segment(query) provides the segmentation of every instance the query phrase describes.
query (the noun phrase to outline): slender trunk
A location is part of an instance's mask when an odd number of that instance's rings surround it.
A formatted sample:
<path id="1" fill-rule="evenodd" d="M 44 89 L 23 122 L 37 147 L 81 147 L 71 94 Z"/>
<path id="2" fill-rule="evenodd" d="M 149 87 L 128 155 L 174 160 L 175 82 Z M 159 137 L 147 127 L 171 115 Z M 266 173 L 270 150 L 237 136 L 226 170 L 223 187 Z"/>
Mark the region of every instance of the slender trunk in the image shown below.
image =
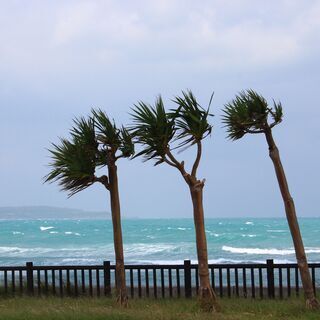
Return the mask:
<path id="1" fill-rule="evenodd" d="M 306 300 L 306 306 L 311 309 L 316 309 L 320 307 L 319 303 L 315 296 L 306 256 L 303 242 L 297 218 L 293 199 L 290 193 L 285 174 L 281 161 L 279 151 L 273 139 L 271 129 L 268 129 L 265 134 L 268 143 L 269 149 L 269 155 L 273 162 L 282 197 L 283 198 L 286 214 L 287 219 L 289 226 L 294 245 L 296 257 L 299 269 Z"/>
<path id="2" fill-rule="evenodd" d="M 123 245 L 121 224 L 120 203 L 118 186 L 117 167 L 115 163 L 110 164 L 108 167 L 109 183 L 109 187 L 111 203 L 111 208 L 113 228 L 114 244 L 115 255 L 116 263 L 116 281 L 117 301 L 123 306 L 127 306 L 128 301 L 125 276 L 124 260 Z"/>
<path id="3" fill-rule="evenodd" d="M 199 294 L 201 307 L 204 311 L 219 311 L 220 307 L 217 301 L 217 297 L 210 284 L 208 261 L 207 244 L 205 230 L 204 220 L 203 199 L 203 185 L 198 180 L 196 184 L 189 185 L 193 204 L 194 216 L 194 220 L 196 236 L 196 241 L 198 261 L 198 266 L 200 282 Z"/>

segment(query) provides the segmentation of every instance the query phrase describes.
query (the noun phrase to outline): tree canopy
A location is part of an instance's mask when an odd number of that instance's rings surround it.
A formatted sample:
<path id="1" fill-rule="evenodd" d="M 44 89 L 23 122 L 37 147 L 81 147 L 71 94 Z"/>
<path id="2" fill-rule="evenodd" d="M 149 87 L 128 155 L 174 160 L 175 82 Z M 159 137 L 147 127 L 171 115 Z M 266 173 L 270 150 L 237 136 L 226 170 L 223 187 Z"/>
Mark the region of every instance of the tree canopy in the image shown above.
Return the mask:
<path id="1" fill-rule="evenodd" d="M 49 165 L 51 170 L 45 178 L 45 182 L 58 182 L 62 190 L 69 192 L 69 197 L 87 188 L 96 182 L 100 182 L 108 188 L 108 177 L 104 175 L 98 178 L 95 174 L 97 168 L 106 166 L 112 164 L 121 157 L 130 158 L 134 153 L 134 146 L 131 135 L 127 129 L 122 126 L 119 130 L 113 121 L 110 120 L 106 113 L 99 109 L 92 111 L 92 115 L 86 118 L 83 117 L 74 119 L 74 125 L 70 131 L 70 139 L 60 138 L 60 144 L 52 144 L 52 148 L 48 150 L 50 151 L 52 161 Z"/>
<path id="2" fill-rule="evenodd" d="M 176 107 L 166 112 L 161 95 L 157 98 L 154 106 L 140 101 L 133 109 L 132 115 L 133 119 L 133 123 L 131 130 L 137 142 L 142 145 L 142 150 L 134 157 L 143 156 L 145 161 L 155 159 L 155 165 L 165 162 L 172 166 L 176 167 L 181 171 L 183 169 L 183 163 L 178 162 L 171 152 L 172 150 L 177 149 L 184 150 L 184 148 L 195 144 L 198 144 L 198 154 L 194 166 L 194 175 L 201 156 L 201 141 L 212 132 L 212 127 L 208 121 L 209 117 L 213 115 L 209 113 L 211 98 L 208 109 L 202 108 L 190 90 L 186 92 L 182 92 L 182 96 L 177 96 L 172 100 Z"/>
<path id="3" fill-rule="evenodd" d="M 222 119 L 222 121 L 227 128 L 228 137 L 233 140 L 241 139 L 246 133 L 264 133 L 268 128 L 270 129 L 281 122 L 283 117 L 282 106 L 280 102 L 276 103 L 273 99 L 273 105 L 271 106 L 267 103 L 266 99 L 253 90 L 249 89 L 241 92 L 230 102 L 225 105 L 224 113 Z"/>

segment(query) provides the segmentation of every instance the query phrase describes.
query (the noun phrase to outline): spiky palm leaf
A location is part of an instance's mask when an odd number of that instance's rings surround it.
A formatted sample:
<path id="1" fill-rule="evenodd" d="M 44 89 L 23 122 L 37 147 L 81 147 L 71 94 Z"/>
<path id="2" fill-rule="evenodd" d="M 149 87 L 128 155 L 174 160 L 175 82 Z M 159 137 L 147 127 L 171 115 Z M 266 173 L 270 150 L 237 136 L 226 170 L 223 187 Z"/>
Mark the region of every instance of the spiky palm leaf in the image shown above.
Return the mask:
<path id="1" fill-rule="evenodd" d="M 90 186 L 94 183 L 97 152 L 97 146 L 92 119 L 86 120 L 83 118 L 75 121 L 75 125 L 71 131 L 71 141 L 64 139 L 60 139 L 60 145 L 52 144 L 53 148 L 49 151 L 51 155 L 52 161 L 49 165 L 51 167 L 51 171 L 45 178 L 45 182 L 52 182 L 57 181 L 63 191 L 69 192 L 69 196 L 71 196 L 78 192 L 83 190 Z"/>
<path id="2" fill-rule="evenodd" d="M 143 102 L 139 102 L 133 109 L 132 117 L 134 125 L 130 128 L 137 142 L 143 146 L 143 150 L 134 156 L 137 157 L 142 155 L 146 161 L 152 159 L 156 159 L 158 164 L 162 162 L 168 148 L 169 143 L 173 138 L 176 132 L 174 119 L 170 118 L 169 114 L 166 113 L 161 96 L 160 95 L 157 99 L 154 107 Z"/>
<path id="3" fill-rule="evenodd" d="M 182 92 L 182 97 L 177 96 L 173 101 L 178 105 L 178 110 L 172 110 L 171 116 L 175 119 L 176 128 L 178 133 L 175 140 L 182 140 L 178 147 L 181 147 L 187 145 L 191 145 L 197 142 L 199 142 L 212 132 L 212 126 L 208 122 L 208 118 L 213 115 L 209 113 L 210 104 L 211 104 L 212 97 L 211 97 L 208 109 L 206 110 L 202 108 L 191 91 Z"/>
<path id="4" fill-rule="evenodd" d="M 118 149 L 121 153 L 118 157 L 123 157 L 127 158 L 132 156 L 134 153 L 134 145 L 131 134 L 127 129 L 123 127 L 120 129 L 117 128 L 114 122 L 111 121 L 105 112 L 100 109 L 96 110 L 93 109 L 92 112 L 94 120 L 97 133 L 97 138 L 99 143 L 101 147 L 99 150 L 99 165 L 101 166 L 108 165 L 111 156 L 115 161 L 117 157 L 116 155 Z"/>
<path id="5" fill-rule="evenodd" d="M 105 112 L 104 112 L 100 109 L 94 110 L 93 108 L 92 112 L 94 119 L 97 132 L 98 141 L 104 145 L 105 146 L 110 148 L 117 149 L 121 145 L 120 131 L 116 126 L 113 120 L 113 123 L 106 114 Z"/>
<path id="6" fill-rule="evenodd" d="M 127 129 L 124 127 L 122 127 L 120 131 L 121 143 L 119 149 L 121 152 L 123 157 L 128 158 L 134 155 L 135 151 L 133 139 L 131 134 L 128 129 Z"/>
<path id="7" fill-rule="evenodd" d="M 115 162 L 116 160 L 116 153 L 119 148 L 122 157 L 130 157 L 134 152 L 134 147 L 130 133 L 125 128 L 117 129 L 114 123 L 111 122 L 106 114 L 100 110 L 92 110 L 93 116 L 87 118 L 82 117 L 74 120 L 74 125 L 70 131 L 70 139 L 60 139 L 60 145 L 52 144 L 53 149 L 49 149 L 52 161 L 49 165 L 52 169 L 45 178 L 45 182 L 52 182 L 57 181 L 63 191 L 68 191 L 70 196 L 90 186 L 97 181 L 105 181 L 105 178 L 97 179 L 95 176 L 96 167 L 107 165 L 111 154 Z"/>
<path id="8" fill-rule="evenodd" d="M 257 133 L 264 132 L 270 125 L 268 122 L 268 117 L 271 116 L 274 122 L 271 126 L 275 125 L 282 121 L 282 108 L 280 103 L 278 104 L 274 103 L 274 110 L 268 106 L 266 99 L 251 89 L 249 90 L 240 92 L 233 100 L 225 105 L 224 114 L 222 118 L 222 121 L 227 129 L 228 137 L 233 140 L 239 139 L 247 133 Z"/>
<path id="9" fill-rule="evenodd" d="M 270 113 L 273 119 L 274 123 L 276 123 L 276 124 L 281 122 L 283 117 L 283 113 L 282 104 L 280 102 L 276 103 L 273 99 L 273 110 L 270 110 Z"/>

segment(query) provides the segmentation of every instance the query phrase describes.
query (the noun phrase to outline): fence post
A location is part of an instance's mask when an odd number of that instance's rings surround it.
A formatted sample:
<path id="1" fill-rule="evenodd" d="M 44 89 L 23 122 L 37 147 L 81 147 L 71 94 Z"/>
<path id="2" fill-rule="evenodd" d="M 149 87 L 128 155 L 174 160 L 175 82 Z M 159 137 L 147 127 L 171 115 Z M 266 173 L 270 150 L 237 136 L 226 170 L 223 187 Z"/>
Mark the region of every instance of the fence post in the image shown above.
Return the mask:
<path id="1" fill-rule="evenodd" d="M 274 276 L 274 263 L 273 259 L 268 259 L 266 260 L 267 268 L 267 275 L 268 293 L 268 297 L 270 298 L 274 298 L 275 296 Z"/>
<path id="2" fill-rule="evenodd" d="M 184 260 L 184 279 L 185 297 L 187 298 L 191 298 L 192 296 L 191 278 L 191 261 L 189 260 Z"/>
<path id="3" fill-rule="evenodd" d="M 27 284 L 27 294 L 29 295 L 33 295 L 34 293 L 33 276 L 33 263 L 31 262 L 26 262 L 26 266 Z"/>
<path id="4" fill-rule="evenodd" d="M 105 296 L 111 296 L 111 274 L 110 265 L 110 261 L 105 261 L 103 262 L 104 274 L 104 290 Z"/>

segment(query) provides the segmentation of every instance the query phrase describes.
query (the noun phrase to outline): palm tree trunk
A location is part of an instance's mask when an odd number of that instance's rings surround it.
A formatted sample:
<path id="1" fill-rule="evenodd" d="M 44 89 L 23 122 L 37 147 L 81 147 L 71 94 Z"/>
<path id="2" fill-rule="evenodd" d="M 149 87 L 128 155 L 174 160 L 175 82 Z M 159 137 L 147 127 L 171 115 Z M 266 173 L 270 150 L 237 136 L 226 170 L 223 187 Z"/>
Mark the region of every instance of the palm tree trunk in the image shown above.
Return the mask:
<path id="1" fill-rule="evenodd" d="M 193 204 L 194 216 L 194 220 L 196 236 L 196 243 L 197 249 L 198 263 L 200 283 L 199 293 L 201 308 L 205 311 L 219 311 L 220 307 L 217 301 L 217 297 L 210 284 L 208 262 L 207 244 L 205 230 L 204 220 L 203 199 L 203 184 L 200 182 L 198 180 L 196 184 L 189 185 Z"/>
<path id="2" fill-rule="evenodd" d="M 114 245 L 116 264 L 116 282 L 117 300 L 121 306 L 127 306 L 128 302 L 128 297 L 127 295 L 124 262 L 123 243 L 122 236 L 120 206 L 119 193 L 118 186 L 117 167 L 115 163 L 111 163 L 113 164 L 108 165 L 109 185 L 111 204 L 112 221 L 113 225 Z"/>
<path id="3" fill-rule="evenodd" d="M 287 219 L 289 226 L 294 245 L 296 256 L 297 261 L 300 273 L 302 283 L 305 295 L 306 303 L 307 308 L 316 309 L 320 307 L 320 305 L 318 301 L 315 297 L 308 265 L 303 242 L 296 214 L 294 202 L 291 196 L 287 182 L 285 174 L 281 161 L 279 151 L 274 141 L 272 134 L 271 129 L 270 129 L 265 132 L 266 139 L 269 147 L 269 155 L 273 162 L 275 170 L 281 193 L 284 203 Z"/>

